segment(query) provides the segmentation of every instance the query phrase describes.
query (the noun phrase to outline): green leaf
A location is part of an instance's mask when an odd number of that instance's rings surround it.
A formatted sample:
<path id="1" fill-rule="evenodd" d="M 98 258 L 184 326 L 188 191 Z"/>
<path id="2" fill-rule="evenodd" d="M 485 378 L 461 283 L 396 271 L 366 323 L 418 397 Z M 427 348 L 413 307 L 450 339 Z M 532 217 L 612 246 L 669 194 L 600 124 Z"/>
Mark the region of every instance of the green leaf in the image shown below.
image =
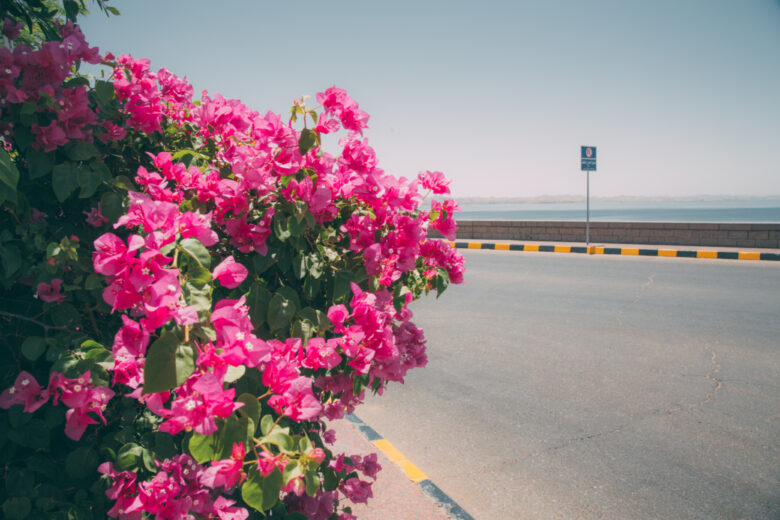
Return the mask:
<path id="1" fill-rule="evenodd" d="M 241 494 L 242 498 L 246 504 L 260 512 L 265 511 L 264 504 L 264 494 L 262 485 L 263 479 L 255 467 L 250 467 L 247 472 L 248 478 L 241 488 Z"/>
<path id="2" fill-rule="evenodd" d="M 333 279 L 333 301 L 336 303 L 345 303 L 348 299 L 351 293 L 350 283 L 354 280 L 352 273 L 348 271 L 337 271 Z"/>
<path id="3" fill-rule="evenodd" d="M 301 338 L 304 347 L 310 338 L 311 339 L 316 333 L 316 328 L 314 324 L 308 320 L 297 320 L 293 323 L 291 333 L 293 337 Z"/>
<path id="4" fill-rule="evenodd" d="M 205 246 L 198 240 L 194 238 L 187 238 L 180 241 L 179 246 L 180 250 L 184 251 L 198 262 L 203 268 L 209 268 L 211 263 L 211 257 Z"/>
<path id="5" fill-rule="evenodd" d="M 280 330 L 288 326 L 296 312 L 296 308 L 294 302 L 290 299 L 277 292 L 271 299 L 268 306 L 267 317 L 267 322 L 272 330 Z"/>
<path id="6" fill-rule="evenodd" d="M 299 312 L 298 314 L 301 318 L 312 322 L 316 327 L 318 331 L 323 331 L 330 327 L 331 323 L 325 312 L 311 307 L 306 307 Z"/>
<path id="7" fill-rule="evenodd" d="M 99 456 L 95 450 L 89 447 L 83 446 L 75 449 L 68 454 L 65 461 L 65 472 L 71 479 L 78 480 L 93 476 L 100 462 Z"/>
<path id="8" fill-rule="evenodd" d="M 143 394 L 163 392 L 174 388 L 182 384 L 194 370 L 196 354 L 192 347 L 188 345 L 179 345 L 180 341 L 175 333 L 167 331 L 150 346 L 145 365 L 145 382 L 143 388 Z"/>
<path id="9" fill-rule="evenodd" d="M 194 284 L 197 287 L 202 287 L 212 281 L 212 278 L 210 270 L 204 267 L 199 264 L 195 264 L 188 267 L 187 273 L 190 282 Z"/>
<path id="10" fill-rule="evenodd" d="M 256 274 L 261 274 L 273 265 L 276 261 L 276 257 L 269 252 L 264 256 L 258 254 L 254 255 L 252 259 Z"/>
<path id="11" fill-rule="evenodd" d="M 75 22 L 76 19 L 79 13 L 79 7 L 78 3 L 74 0 L 63 0 L 63 6 L 65 10 L 66 17 L 70 20 Z"/>
<path id="12" fill-rule="evenodd" d="M 293 302 L 296 308 L 297 309 L 301 308 L 301 304 L 300 299 L 297 292 L 293 288 L 289 287 L 280 287 L 277 292 Z"/>
<path id="13" fill-rule="evenodd" d="M 304 155 L 316 145 L 316 135 L 314 131 L 305 128 L 301 131 L 301 135 L 298 144 L 300 153 Z"/>
<path id="14" fill-rule="evenodd" d="M 102 214 L 112 222 L 116 221 L 123 213 L 122 203 L 124 198 L 119 194 L 115 192 L 106 192 L 101 197 L 101 208 Z"/>
<path id="15" fill-rule="evenodd" d="M 293 257 L 292 265 L 293 273 L 298 279 L 302 279 L 306 274 L 306 257 L 301 253 L 299 253 Z"/>
<path id="16" fill-rule="evenodd" d="M 52 171 L 52 187 L 57 198 L 60 202 L 64 202 L 73 192 L 78 186 L 78 171 L 76 167 L 73 163 L 63 163 L 54 167 Z"/>
<path id="17" fill-rule="evenodd" d="M 104 276 L 97 274 L 93 273 L 88 275 L 84 283 L 84 289 L 88 290 L 101 289 L 104 287 Z"/>
<path id="18" fill-rule="evenodd" d="M 141 446 L 135 443 L 127 443 L 120 448 L 116 458 L 115 467 L 120 471 L 127 471 L 137 469 L 142 463 L 142 459 L 143 455 Z"/>
<path id="19" fill-rule="evenodd" d="M 9 278 L 18 270 L 22 267 L 22 260 L 20 251 L 15 245 L 5 245 L 0 248 L 0 253 L 5 277 Z"/>
<path id="20" fill-rule="evenodd" d="M 273 295 L 268 289 L 263 286 L 255 283 L 251 288 L 248 296 L 247 297 L 247 304 L 249 307 L 249 315 L 253 325 L 256 328 L 261 327 L 266 321 L 269 303 L 273 296 Z"/>
<path id="21" fill-rule="evenodd" d="M 282 485 L 283 478 L 282 474 L 277 468 L 272 473 L 263 479 L 262 483 L 263 493 L 263 507 L 266 511 L 270 509 L 277 503 Z"/>
<path id="22" fill-rule="evenodd" d="M 27 518 L 33 509 L 30 500 L 25 497 L 12 497 L 14 498 L 9 498 L 3 503 L 2 508 L 4 515 L 7 520 L 21 520 Z"/>
<path id="23" fill-rule="evenodd" d="M 211 311 L 211 297 L 212 287 L 208 284 L 199 287 L 199 286 L 191 281 L 187 281 L 182 287 L 186 302 L 196 309 L 201 320 L 205 320 L 209 315 Z"/>
<path id="24" fill-rule="evenodd" d="M 272 444 L 278 447 L 282 451 L 288 453 L 292 452 L 294 449 L 294 443 L 292 438 L 289 434 L 289 428 L 281 428 L 277 426 L 268 434 L 261 438 L 261 442 L 264 444 Z"/>
<path id="25" fill-rule="evenodd" d="M 35 336 L 30 336 L 24 340 L 21 347 L 21 351 L 24 356 L 31 361 L 35 361 L 45 352 L 47 345 L 44 338 Z"/>
<path id="26" fill-rule="evenodd" d="M 137 190 L 135 183 L 128 177 L 124 175 L 118 175 L 110 179 L 109 183 L 114 186 L 123 190 L 128 191 L 132 191 Z"/>
<path id="27" fill-rule="evenodd" d="M 99 152 L 95 145 L 91 143 L 83 141 L 71 142 L 65 147 L 66 156 L 73 161 L 85 161 L 98 156 Z"/>
<path id="28" fill-rule="evenodd" d="M 307 277 L 304 282 L 303 287 L 303 292 L 304 296 L 310 300 L 312 300 L 320 294 L 321 290 L 321 281 L 312 277 Z"/>
<path id="29" fill-rule="evenodd" d="M 260 425 L 261 427 L 261 433 L 266 436 L 271 430 L 274 424 L 274 419 L 272 415 L 269 414 L 262 417 Z"/>
<path id="30" fill-rule="evenodd" d="M 314 497 L 319 489 L 320 485 L 320 480 L 317 474 L 316 469 L 311 471 L 306 471 L 304 476 L 306 492 L 310 497 Z"/>
<path id="31" fill-rule="evenodd" d="M 239 443 L 246 445 L 251 441 L 254 433 L 254 423 L 246 416 L 240 418 L 235 415 L 230 415 L 224 424 L 224 427 L 220 429 L 219 436 L 220 441 L 217 456 L 221 459 L 227 459 L 231 457 L 233 445 Z"/>
<path id="32" fill-rule="evenodd" d="M 243 377 L 246 371 L 246 366 L 242 365 L 236 366 L 229 365 L 226 372 L 224 379 L 225 383 L 232 383 Z"/>
<path id="33" fill-rule="evenodd" d="M 323 275 L 324 271 L 324 264 L 322 260 L 316 254 L 312 253 L 307 258 L 307 269 L 309 276 L 318 279 Z"/>
<path id="34" fill-rule="evenodd" d="M 274 233 L 278 239 L 282 242 L 284 242 L 290 238 L 291 236 L 287 223 L 287 219 L 277 215 L 273 216 L 273 223 L 272 225 Z"/>
<path id="35" fill-rule="evenodd" d="M 283 475 L 283 483 L 286 484 L 291 480 L 299 476 L 303 473 L 302 469 L 297 460 L 289 462 L 284 468 Z"/>
<path id="36" fill-rule="evenodd" d="M 28 149 L 26 156 L 28 167 L 29 175 L 31 179 L 36 179 L 44 176 L 51 172 L 54 163 L 52 155 L 35 149 Z"/>
<path id="37" fill-rule="evenodd" d="M 101 173 L 97 170 L 89 166 L 84 167 L 80 168 L 79 167 L 77 176 L 78 184 L 81 189 L 78 198 L 87 198 L 92 196 L 100 185 L 102 178 Z"/>
<path id="38" fill-rule="evenodd" d="M 256 426 L 260 421 L 261 408 L 256 397 L 249 393 L 244 393 L 238 396 L 237 401 L 245 404 L 237 410 L 239 414 L 249 417 Z"/>
<path id="39" fill-rule="evenodd" d="M 219 449 L 219 440 L 216 434 L 210 435 L 202 435 L 194 432 L 188 442 L 188 447 L 190 455 L 199 463 L 202 464 L 214 460 Z"/>
<path id="40" fill-rule="evenodd" d="M 104 104 L 108 104 L 113 98 L 114 94 L 114 87 L 112 83 L 107 81 L 101 80 L 97 80 L 95 83 L 95 91 L 99 100 Z"/>
<path id="41" fill-rule="evenodd" d="M 8 153 L 0 146 L 0 181 L 14 192 L 16 192 L 19 178 L 19 171 Z"/>

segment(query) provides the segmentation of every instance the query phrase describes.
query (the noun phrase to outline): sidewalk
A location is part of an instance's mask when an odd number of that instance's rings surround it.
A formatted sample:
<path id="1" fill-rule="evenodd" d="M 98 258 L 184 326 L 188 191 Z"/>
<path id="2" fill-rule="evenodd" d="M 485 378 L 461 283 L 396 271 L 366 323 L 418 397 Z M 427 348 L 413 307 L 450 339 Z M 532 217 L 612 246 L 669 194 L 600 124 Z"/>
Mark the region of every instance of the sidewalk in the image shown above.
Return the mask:
<path id="1" fill-rule="evenodd" d="M 432 486 L 428 480 L 424 480 L 422 484 L 415 483 L 405 471 L 385 453 L 386 449 L 380 449 L 373 443 L 348 419 L 329 422 L 328 426 L 336 431 L 336 441 L 333 449 L 334 453 L 356 454 L 363 456 L 370 453 L 377 453 L 379 463 L 382 467 L 372 488 L 373 498 L 368 499 L 368 504 L 352 504 L 353 513 L 360 520 L 473 520 L 469 515 L 450 514 L 446 507 L 424 492 L 422 486 L 426 483 Z M 424 474 L 419 473 L 420 477 L 426 478 Z"/>

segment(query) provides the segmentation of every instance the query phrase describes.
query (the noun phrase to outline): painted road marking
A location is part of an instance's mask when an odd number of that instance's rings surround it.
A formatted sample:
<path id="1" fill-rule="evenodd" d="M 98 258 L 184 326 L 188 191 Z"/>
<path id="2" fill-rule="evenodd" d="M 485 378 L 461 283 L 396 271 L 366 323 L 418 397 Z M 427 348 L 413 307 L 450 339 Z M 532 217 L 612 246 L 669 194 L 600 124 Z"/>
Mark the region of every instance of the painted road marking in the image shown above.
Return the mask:
<path id="1" fill-rule="evenodd" d="M 546 252 L 594 254 L 644 256 L 718 259 L 780 261 L 780 253 L 766 253 L 751 251 L 684 250 L 670 249 L 638 248 L 622 248 L 598 246 L 581 246 L 538 244 L 518 244 L 486 242 L 456 242 L 446 241 L 444 242 L 454 248 L 511 251 Z"/>
<path id="2" fill-rule="evenodd" d="M 380 450 L 394 463 L 399 466 L 410 479 L 426 494 L 439 505 L 446 510 L 454 520 L 474 520 L 474 518 L 430 480 L 423 472 L 407 459 L 403 455 L 400 451 L 355 415 L 347 414 L 344 418 L 354 425 Z"/>

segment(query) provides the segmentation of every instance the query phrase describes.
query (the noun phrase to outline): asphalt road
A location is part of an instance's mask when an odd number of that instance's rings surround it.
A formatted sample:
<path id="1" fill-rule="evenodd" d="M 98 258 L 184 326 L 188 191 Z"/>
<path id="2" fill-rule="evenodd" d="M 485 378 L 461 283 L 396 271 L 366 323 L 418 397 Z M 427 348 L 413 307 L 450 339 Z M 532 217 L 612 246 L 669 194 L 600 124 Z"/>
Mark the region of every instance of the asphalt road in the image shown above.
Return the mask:
<path id="1" fill-rule="evenodd" d="M 394 385 L 381 397 L 371 397 L 355 413 L 390 441 L 476 519 L 780 519 L 780 263 L 715 260 L 598 256 L 465 250 L 467 262 L 466 285 L 450 287 L 437 302 L 433 296 L 414 304 L 416 323 L 424 328 L 428 339 L 429 367 L 410 372 L 405 385 Z"/>

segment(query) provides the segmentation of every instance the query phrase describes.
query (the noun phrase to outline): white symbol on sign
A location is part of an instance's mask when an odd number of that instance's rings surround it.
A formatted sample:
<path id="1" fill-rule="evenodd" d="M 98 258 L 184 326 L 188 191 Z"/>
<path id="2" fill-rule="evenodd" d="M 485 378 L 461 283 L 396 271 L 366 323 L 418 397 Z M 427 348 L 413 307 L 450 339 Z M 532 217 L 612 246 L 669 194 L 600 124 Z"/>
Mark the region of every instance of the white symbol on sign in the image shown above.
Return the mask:
<path id="1" fill-rule="evenodd" d="M 591 158 L 593 155 L 593 150 L 589 147 L 585 149 L 585 154 L 587 158 Z"/>

